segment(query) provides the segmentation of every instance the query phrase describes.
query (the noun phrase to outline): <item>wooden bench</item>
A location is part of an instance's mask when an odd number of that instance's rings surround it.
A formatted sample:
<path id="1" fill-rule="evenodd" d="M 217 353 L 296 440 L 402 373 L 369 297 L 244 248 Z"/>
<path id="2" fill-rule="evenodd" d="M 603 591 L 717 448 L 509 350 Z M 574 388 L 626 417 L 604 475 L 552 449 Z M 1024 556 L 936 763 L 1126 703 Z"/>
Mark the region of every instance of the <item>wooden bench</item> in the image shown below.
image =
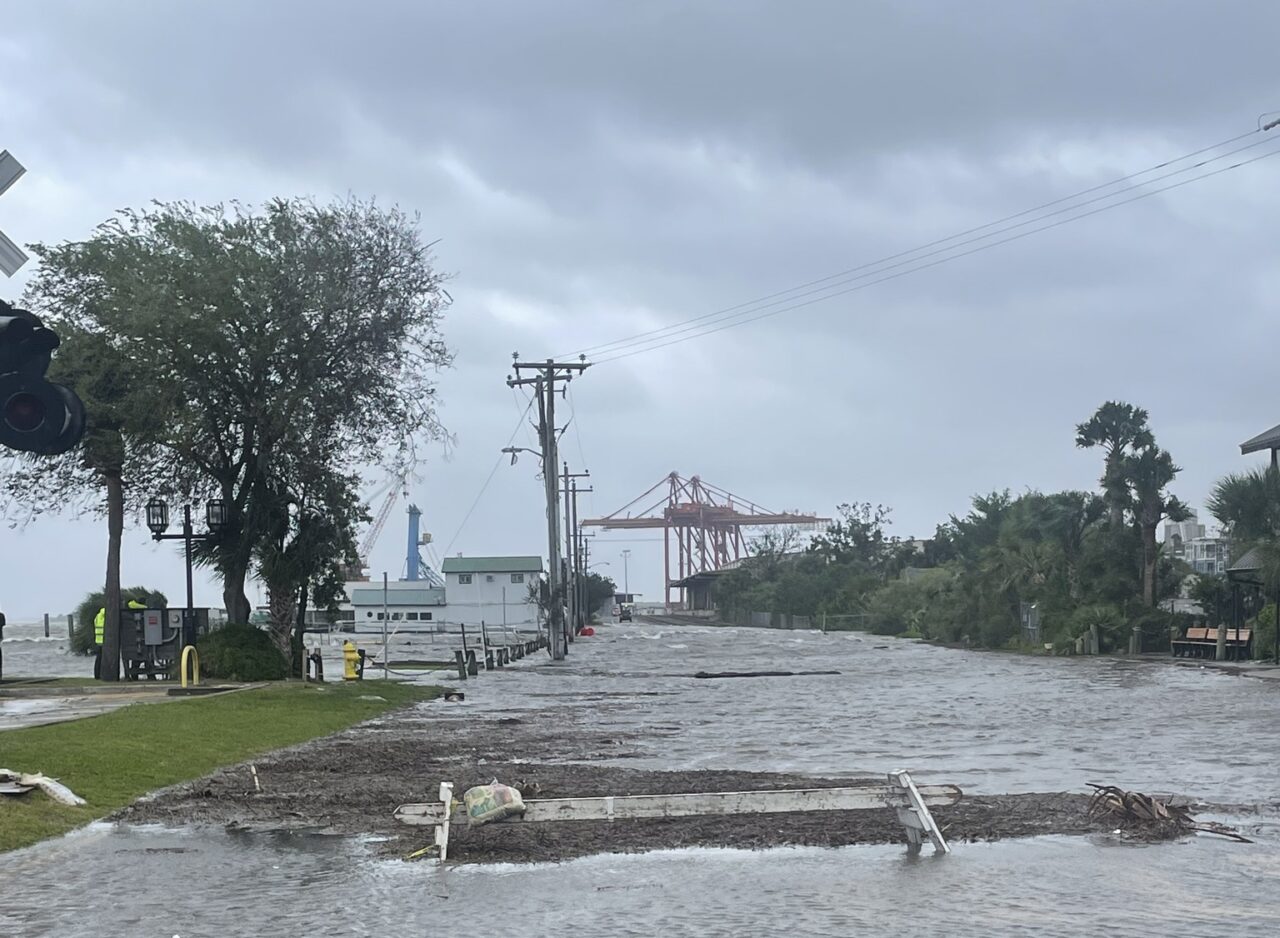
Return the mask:
<path id="1" fill-rule="evenodd" d="M 1214 627 L 1190 627 L 1183 639 L 1170 642 L 1174 657 L 1216 658 L 1218 628 Z M 1230 660 L 1238 660 L 1249 656 L 1251 637 L 1251 630 L 1228 628 L 1226 632 L 1226 658 Z"/>

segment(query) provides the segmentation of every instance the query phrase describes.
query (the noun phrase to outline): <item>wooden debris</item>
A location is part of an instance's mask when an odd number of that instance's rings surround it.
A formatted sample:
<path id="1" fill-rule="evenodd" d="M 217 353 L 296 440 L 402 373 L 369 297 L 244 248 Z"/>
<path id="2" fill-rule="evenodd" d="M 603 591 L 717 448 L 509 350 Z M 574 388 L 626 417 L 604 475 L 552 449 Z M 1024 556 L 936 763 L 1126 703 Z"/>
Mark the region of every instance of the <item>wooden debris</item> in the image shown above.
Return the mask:
<path id="1" fill-rule="evenodd" d="M 1216 822 L 1197 822 L 1191 815 L 1188 807 L 1142 793 L 1123 790 L 1116 786 L 1087 783 L 1096 791 L 1089 801 L 1088 816 L 1092 819 L 1106 819 L 1126 835 L 1152 839 L 1168 839 L 1196 832 L 1214 834 L 1245 843 L 1253 842 L 1227 826 Z"/>

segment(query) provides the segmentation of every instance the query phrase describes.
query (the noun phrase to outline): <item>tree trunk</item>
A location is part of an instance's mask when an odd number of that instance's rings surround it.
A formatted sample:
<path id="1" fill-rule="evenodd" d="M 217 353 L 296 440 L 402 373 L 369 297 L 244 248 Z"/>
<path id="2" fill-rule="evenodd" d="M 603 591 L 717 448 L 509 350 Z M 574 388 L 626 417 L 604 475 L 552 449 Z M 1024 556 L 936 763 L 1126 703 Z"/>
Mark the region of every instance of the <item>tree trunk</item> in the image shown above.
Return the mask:
<path id="1" fill-rule="evenodd" d="M 291 644 L 291 653 L 290 674 L 296 678 L 303 678 L 305 674 L 305 663 L 304 642 L 306 623 L 306 614 L 308 595 L 308 583 L 304 582 L 299 590 L 299 594 L 295 627 Z"/>
<path id="2" fill-rule="evenodd" d="M 1078 564 L 1075 560 L 1066 559 L 1066 576 L 1068 587 L 1069 598 L 1074 602 L 1079 602 L 1081 595 L 1081 588 Z"/>
<path id="3" fill-rule="evenodd" d="M 276 583 L 268 581 L 266 585 L 268 592 L 269 626 L 273 640 L 288 662 L 291 658 L 291 640 L 297 613 L 297 595 L 292 584 Z"/>
<path id="4" fill-rule="evenodd" d="M 248 571 L 248 562 L 241 563 L 237 560 L 234 565 L 224 567 L 222 574 L 224 587 L 223 593 L 224 607 L 230 623 L 247 624 L 250 620 L 252 613 L 252 607 L 245 593 L 245 587 Z"/>
<path id="5" fill-rule="evenodd" d="M 104 593 L 105 620 L 103 642 L 100 654 L 100 677 L 103 681 L 114 682 L 120 679 L 120 646 L 119 642 L 121 598 L 121 548 L 123 528 L 124 498 L 121 476 L 118 468 L 104 471 L 107 499 L 108 547 Z"/>
<path id="6" fill-rule="evenodd" d="M 1156 605 L 1156 577 L 1157 555 L 1156 536 L 1157 526 L 1144 524 L 1141 529 L 1143 552 L 1143 593 L 1144 603 L 1151 608 Z"/>

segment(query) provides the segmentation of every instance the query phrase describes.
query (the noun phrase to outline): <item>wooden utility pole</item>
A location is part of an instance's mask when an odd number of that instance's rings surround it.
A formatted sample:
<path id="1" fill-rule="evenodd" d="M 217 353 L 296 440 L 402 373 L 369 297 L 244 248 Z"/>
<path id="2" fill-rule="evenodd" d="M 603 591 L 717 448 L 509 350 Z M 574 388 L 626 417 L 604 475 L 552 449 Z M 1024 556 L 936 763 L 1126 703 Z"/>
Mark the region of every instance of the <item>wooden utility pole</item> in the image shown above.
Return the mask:
<path id="1" fill-rule="evenodd" d="M 554 403 L 557 383 L 564 384 L 590 366 L 584 359 L 577 363 L 558 363 L 551 359 L 541 362 L 521 362 L 517 352 L 513 357 L 514 376 L 509 376 L 507 382 L 510 387 L 533 386 L 537 395 L 539 411 L 539 432 L 545 489 L 549 563 L 548 586 L 550 600 L 548 620 L 550 650 L 553 660 L 563 660 L 566 656 L 570 629 L 566 620 L 564 605 L 564 586 L 561 569 L 559 522 L 559 490 L 557 430 L 554 421 Z M 524 377 L 522 371 L 532 371 L 535 375 Z"/>

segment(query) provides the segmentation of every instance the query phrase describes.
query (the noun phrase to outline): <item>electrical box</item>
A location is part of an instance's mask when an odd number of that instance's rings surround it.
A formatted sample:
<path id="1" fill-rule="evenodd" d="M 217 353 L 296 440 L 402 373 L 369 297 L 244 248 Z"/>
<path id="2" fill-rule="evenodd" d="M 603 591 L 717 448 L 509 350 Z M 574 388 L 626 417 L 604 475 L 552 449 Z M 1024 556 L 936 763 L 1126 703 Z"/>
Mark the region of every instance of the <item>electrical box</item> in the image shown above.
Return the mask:
<path id="1" fill-rule="evenodd" d="M 150 646 L 157 646 L 164 643 L 165 610 L 148 609 L 142 611 L 143 623 L 143 636 L 144 644 Z"/>

